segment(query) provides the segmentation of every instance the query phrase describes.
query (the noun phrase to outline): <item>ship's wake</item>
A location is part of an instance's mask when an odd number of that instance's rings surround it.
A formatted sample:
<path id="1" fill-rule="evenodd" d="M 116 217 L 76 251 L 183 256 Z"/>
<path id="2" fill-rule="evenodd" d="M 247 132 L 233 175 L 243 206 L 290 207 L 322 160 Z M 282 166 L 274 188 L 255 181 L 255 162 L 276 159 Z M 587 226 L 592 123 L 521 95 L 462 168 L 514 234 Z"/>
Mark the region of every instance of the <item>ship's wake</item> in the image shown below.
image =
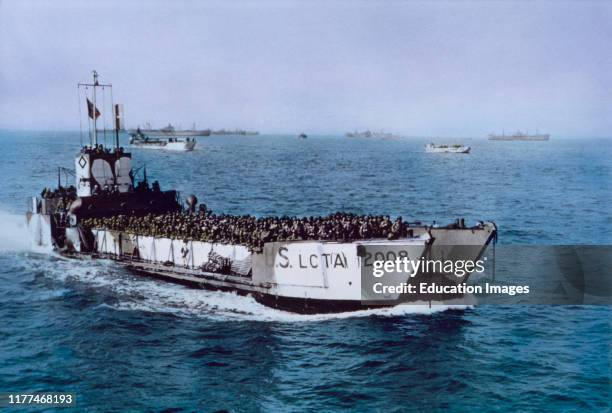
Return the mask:
<path id="1" fill-rule="evenodd" d="M 242 296 L 231 293 L 191 289 L 179 286 L 164 284 L 160 282 L 137 282 L 138 286 L 132 283 L 125 292 L 139 298 L 134 300 L 122 300 L 112 307 L 118 310 L 161 312 L 171 313 L 183 317 L 201 317 L 231 320 L 279 322 L 296 322 L 319 321 L 334 319 L 373 316 L 399 316 L 413 314 L 430 314 L 451 308 L 450 306 L 440 305 L 429 306 L 425 305 L 405 305 L 389 308 L 371 309 L 361 311 L 331 314 L 306 315 L 291 313 L 267 307 L 259 303 L 249 296 Z"/>
<path id="2" fill-rule="evenodd" d="M 25 216 L 16 214 L 10 213 L 5 210 L 0 209 L 0 253 L 32 252 L 41 253 L 51 253 L 51 247 L 39 246 L 35 245 L 32 238 L 27 230 Z"/>
<path id="3" fill-rule="evenodd" d="M 62 289 L 87 289 L 87 294 L 98 294 L 104 301 L 95 305 L 103 309 L 112 309 L 118 311 L 132 311 L 170 314 L 180 317 L 222 320 L 278 322 L 304 322 L 346 318 L 375 316 L 390 317 L 418 314 L 430 314 L 454 308 L 466 308 L 466 306 L 429 305 L 408 305 L 335 314 L 307 315 L 295 314 L 267 307 L 259 303 L 249 296 L 241 296 L 237 294 L 189 288 L 132 274 L 111 261 L 97 260 L 45 259 L 33 255 L 29 257 L 31 266 L 42 267 L 40 260 L 44 260 L 45 275 L 59 281 Z"/>

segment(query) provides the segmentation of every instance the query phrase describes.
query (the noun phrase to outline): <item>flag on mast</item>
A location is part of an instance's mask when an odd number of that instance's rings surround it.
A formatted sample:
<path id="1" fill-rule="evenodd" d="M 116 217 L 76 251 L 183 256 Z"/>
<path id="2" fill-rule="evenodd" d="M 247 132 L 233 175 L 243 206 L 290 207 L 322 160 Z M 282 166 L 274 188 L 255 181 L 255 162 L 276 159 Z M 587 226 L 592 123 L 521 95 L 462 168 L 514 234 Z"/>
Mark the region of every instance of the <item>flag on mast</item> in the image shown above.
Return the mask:
<path id="1" fill-rule="evenodd" d="M 100 112 L 93 104 L 89 99 L 87 99 L 88 113 L 90 118 L 93 119 L 94 119 L 94 110 L 95 112 L 95 119 L 97 119 L 100 115 L 101 114 Z"/>

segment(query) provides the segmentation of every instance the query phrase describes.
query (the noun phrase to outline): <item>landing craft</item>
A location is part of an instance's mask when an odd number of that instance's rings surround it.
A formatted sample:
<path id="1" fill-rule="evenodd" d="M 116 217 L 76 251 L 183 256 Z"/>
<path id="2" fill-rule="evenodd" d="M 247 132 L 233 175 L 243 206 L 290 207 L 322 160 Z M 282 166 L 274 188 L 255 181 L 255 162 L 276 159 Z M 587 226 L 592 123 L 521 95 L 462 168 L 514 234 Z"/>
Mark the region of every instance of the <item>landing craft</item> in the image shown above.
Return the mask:
<path id="1" fill-rule="evenodd" d="M 90 144 L 83 147 L 75 157 L 75 186 L 62 186 L 60 181 L 56 190 L 44 189 L 40 196 L 32 197 L 26 217 L 28 229 L 36 244 L 50 246 L 64 256 L 78 258 L 88 257 L 110 259 L 136 273 L 198 288 L 226 291 L 253 296 L 258 302 L 271 307 L 298 313 L 326 313 L 359 310 L 380 305 L 390 306 L 405 302 L 405 298 L 399 295 L 388 297 L 381 303 L 371 304 L 363 299 L 362 270 L 371 266 L 380 253 L 389 259 L 402 254 L 413 261 L 425 257 L 449 257 L 465 246 L 475 247 L 468 258 L 474 260 L 482 255 L 487 245 L 496 237 L 497 229 L 494 223 L 483 222 L 469 228 L 460 220 L 445 227 L 434 227 L 417 223 L 409 224 L 406 235 L 398 239 L 320 240 L 316 239 L 300 240 L 279 239 L 266 242 L 256 251 L 241 243 L 211 242 L 191 238 L 181 239 L 148 235 L 134 231 L 116 231 L 101 226 L 87 227 L 84 222 L 91 219 L 152 216 L 171 213 L 187 214 L 194 213 L 197 201 L 193 195 L 187 198 L 187 208 L 181 204 L 179 193 L 173 190 L 162 191 L 157 181 L 150 186 L 146 175 L 137 183 L 132 166 L 132 155 L 119 146 L 118 133 L 120 126 L 119 113 L 115 109 L 116 137 L 114 148 L 105 147 L 98 142 L 97 121 L 100 112 L 96 104 L 97 89 L 113 87 L 100 84 L 95 70 L 93 83 L 80 85 L 92 96 L 87 95 Z M 411 276 L 406 274 L 400 281 L 406 281 Z M 453 284 L 460 281 L 449 279 Z"/>
<path id="2" fill-rule="evenodd" d="M 191 151 L 195 148 L 196 144 L 195 138 L 180 138 L 176 137 L 162 138 L 151 138 L 147 136 L 138 129 L 135 132 L 130 134 L 130 145 L 135 148 L 158 149 L 172 151 L 177 151 L 181 152 L 186 151 Z"/>
<path id="3" fill-rule="evenodd" d="M 430 143 L 424 146 L 427 153 L 450 153 L 465 154 L 470 153 L 471 147 L 458 144 L 438 144 Z"/>

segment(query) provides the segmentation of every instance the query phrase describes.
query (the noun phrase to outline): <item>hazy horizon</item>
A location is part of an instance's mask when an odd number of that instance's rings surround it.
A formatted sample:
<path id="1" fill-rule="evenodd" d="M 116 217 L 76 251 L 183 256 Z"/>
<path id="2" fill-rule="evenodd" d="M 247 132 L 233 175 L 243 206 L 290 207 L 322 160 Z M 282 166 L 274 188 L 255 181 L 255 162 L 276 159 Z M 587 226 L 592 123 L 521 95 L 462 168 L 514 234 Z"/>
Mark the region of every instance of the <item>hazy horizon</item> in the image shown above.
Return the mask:
<path id="1" fill-rule="evenodd" d="M 537 130 L 557 136 L 608 137 L 612 128 L 612 58 L 609 50 L 612 38 L 612 2 L 331 2 L 152 2 L 148 1 L 79 3 L 72 1 L 40 2 L 3 0 L 0 9 L 0 129 L 79 130 L 79 113 L 76 83 L 90 81 L 92 68 L 97 70 L 103 83 L 113 83 L 115 103 L 124 103 L 128 128 L 148 122 L 159 128 L 170 123 L 188 128 L 195 122 L 199 128 L 241 128 L 273 134 L 337 134 L 358 129 L 383 130 L 413 137 L 430 136 L 482 137 L 491 132 Z"/>
<path id="2" fill-rule="evenodd" d="M 488 140 L 489 133 L 481 135 L 441 134 L 422 134 L 410 135 L 399 133 L 391 139 L 438 139 L 437 143 L 455 143 L 455 141 L 451 142 L 442 142 L 438 140 L 455 140 L 459 139 L 470 140 Z M 15 132 L 24 133 L 28 132 L 41 133 L 51 133 L 55 134 L 64 133 L 69 133 L 80 134 L 80 129 L 70 128 L 61 128 L 57 129 L 47 128 L 34 128 L 30 127 L 22 128 L 4 128 L 0 127 L 0 132 Z M 551 134 L 551 139 L 571 140 L 576 139 L 607 140 L 612 140 L 612 133 L 605 135 L 581 135 Z M 294 139 L 301 131 L 275 132 L 268 132 L 264 130 L 259 132 L 258 136 L 264 136 Z M 348 131 L 333 131 L 331 132 L 307 133 L 307 137 L 344 137 Z M 87 126 L 83 124 L 83 137 L 87 140 L 89 136 Z M 209 137 L 223 137 L 224 135 L 211 134 L 213 135 L 202 137 L 196 137 L 196 139 L 206 139 Z M 133 128 L 122 130 L 122 133 L 127 134 L 131 133 Z M 107 137 L 113 138 L 113 132 L 109 128 Z M 508 131 L 507 129 L 504 134 L 509 135 L 517 131 L 516 130 Z M 535 133 L 535 130 L 521 130 L 521 132 Z M 253 137 L 247 134 L 245 139 L 250 139 Z M 103 136 L 100 128 L 98 137 Z M 540 133 L 548 133 L 548 131 L 539 130 Z M 359 139 L 369 139 L 367 138 L 356 138 Z M 505 131 L 499 131 L 500 134 Z M 374 139 L 382 139 L 380 138 L 371 138 Z M 370 131 L 376 132 L 374 129 Z"/>

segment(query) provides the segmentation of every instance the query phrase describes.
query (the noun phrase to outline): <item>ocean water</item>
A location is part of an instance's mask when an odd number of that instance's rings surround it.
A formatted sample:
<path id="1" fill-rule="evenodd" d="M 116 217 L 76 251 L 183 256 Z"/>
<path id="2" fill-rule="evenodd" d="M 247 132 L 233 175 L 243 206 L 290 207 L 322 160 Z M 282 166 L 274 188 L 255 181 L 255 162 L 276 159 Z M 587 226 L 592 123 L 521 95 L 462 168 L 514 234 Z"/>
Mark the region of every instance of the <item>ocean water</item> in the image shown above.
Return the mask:
<path id="1" fill-rule="evenodd" d="M 0 157 L 0 391 L 63 391 L 77 393 L 77 410 L 90 411 L 399 411 L 609 411 L 611 407 L 611 308 L 602 306 L 484 306 L 460 309 L 405 307 L 338 315 L 302 316 L 265 308 L 247 297 L 191 289 L 131 275 L 108 262 L 67 260 L 31 246 L 24 231 L 25 198 L 57 183 L 57 166 L 72 167 L 79 144 L 78 132 L 0 132 Z M 612 140 L 587 138 L 533 142 L 490 142 L 484 139 L 463 139 L 473 150 L 468 156 L 424 154 L 425 139 L 378 140 L 350 139 L 337 136 L 312 136 L 302 141 L 293 136 L 226 137 L 200 138 L 196 152 L 181 154 L 133 149 L 134 166 L 146 165 L 148 177 L 160 181 L 162 188 L 176 188 L 184 195 L 193 193 L 215 211 L 231 213 L 307 215 L 326 214 L 337 210 L 398 215 L 414 220 L 444 223 L 463 216 L 467 221 L 494 220 L 500 227 L 500 244 L 610 244 L 612 240 Z"/>

